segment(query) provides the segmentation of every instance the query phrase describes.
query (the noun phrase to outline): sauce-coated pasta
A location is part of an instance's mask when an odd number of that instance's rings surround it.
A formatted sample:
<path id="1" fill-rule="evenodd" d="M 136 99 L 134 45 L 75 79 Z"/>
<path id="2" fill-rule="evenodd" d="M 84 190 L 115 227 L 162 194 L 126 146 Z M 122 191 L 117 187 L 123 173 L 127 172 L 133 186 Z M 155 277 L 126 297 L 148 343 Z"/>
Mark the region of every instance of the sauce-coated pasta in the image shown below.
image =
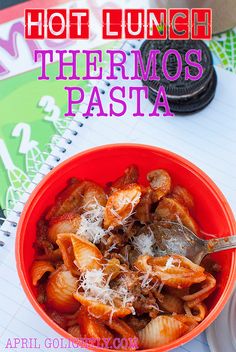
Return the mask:
<path id="1" fill-rule="evenodd" d="M 38 300 L 52 319 L 75 338 L 92 338 L 101 347 L 113 348 L 118 339 L 123 340 L 118 349 L 133 349 L 151 348 L 166 345 L 192 330 L 207 316 L 207 308 L 204 302 L 212 293 L 216 286 L 216 279 L 200 265 L 196 265 L 188 259 L 174 253 L 160 257 L 156 255 L 157 245 L 154 231 L 148 226 L 163 220 L 181 222 L 195 233 L 199 232 L 199 226 L 193 216 L 194 201 L 192 195 L 181 185 L 175 185 L 167 170 L 159 169 L 150 171 L 147 175 L 147 182 L 144 186 L 138 183 L 139 172 L 136 166 L 132 165 L 125 170 L 124 175 L 102 187 L 91 181 L 74 179 L 69 181 L 68 186 L 57 196 L 53 205 L 40 220 L 37 227 L 36 254 L 31 270 L 32 284 L 38 288 Z M 127 344 L 134 338 L 137 344 Z M 149 230 L 142 233 L 143 226 Z"/>

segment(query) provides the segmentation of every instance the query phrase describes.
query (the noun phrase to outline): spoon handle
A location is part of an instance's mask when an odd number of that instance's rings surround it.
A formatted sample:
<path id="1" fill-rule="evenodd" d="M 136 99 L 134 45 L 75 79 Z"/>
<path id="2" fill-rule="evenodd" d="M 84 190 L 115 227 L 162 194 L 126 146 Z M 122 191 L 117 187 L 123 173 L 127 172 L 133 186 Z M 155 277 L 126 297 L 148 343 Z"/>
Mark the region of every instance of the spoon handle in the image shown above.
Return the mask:
<path id="1" fill-rule="evenodd" d="M 226 237 L 215 239 L 207 240 L 206 243 L 207 252 L 210 253 L 212 253 L 230 249 L 232 249 L 236 248 L 236 236 L 228 236 L 230 237 Z"/>

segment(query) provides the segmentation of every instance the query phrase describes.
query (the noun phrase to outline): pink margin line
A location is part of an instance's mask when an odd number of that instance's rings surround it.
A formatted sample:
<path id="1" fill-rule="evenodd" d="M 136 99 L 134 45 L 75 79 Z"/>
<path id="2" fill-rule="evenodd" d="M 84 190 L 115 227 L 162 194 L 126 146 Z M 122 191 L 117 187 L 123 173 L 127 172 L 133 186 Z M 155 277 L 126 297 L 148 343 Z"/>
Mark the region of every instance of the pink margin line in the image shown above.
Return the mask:
<path id="1" fill-rule="evenodd" d="M 51 1 L 45 0 L 31 0 L 33 1 L 28 1 L 24 3 L 22 3 L 0 11 L 1 16 L 0 17 L 0 24 L 5 23 L 17 18 L 24 17 L 24 10 L 28 8 L 48 8 L 56 5 L 62 3 L 66 3 L 66 0 L 49 0 Z"/>

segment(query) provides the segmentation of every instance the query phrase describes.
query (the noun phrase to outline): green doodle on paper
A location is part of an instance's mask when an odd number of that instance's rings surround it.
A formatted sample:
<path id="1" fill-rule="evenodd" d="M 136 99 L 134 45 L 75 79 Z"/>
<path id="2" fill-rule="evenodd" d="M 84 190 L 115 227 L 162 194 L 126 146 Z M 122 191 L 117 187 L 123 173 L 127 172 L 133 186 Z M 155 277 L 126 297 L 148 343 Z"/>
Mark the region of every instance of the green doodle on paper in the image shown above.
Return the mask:
<path id="1" fill-rule="evenodd" d="M 221 66 L 230 71 L 236 73 L 236 29 L 232 30 L 231 30 L 226 33 L 216 36 L 210 43 L 210 48 L 211 50 L 218 58 L 220 60 Z"/>
<path id="2" fill-rule="evenodd" d="M 41 150 L 37 147 L 36 147 L 32 149 L 28 151 L 28 152 L 26 155 L 26 167 L 27 173 L 32 180 L 36 175 L 42 166 L 45 161 L 44 155 Z"/>
<path id="3" fill-rule="evenodd" d="M 12 186 L 12 188 L 16 191 L 22 190 L 27 190 L 31 183 L 30 179 L 23 171 L 18 168 L 16 168 L 14 169 L 9 171 L 8 173 L 8 177 Z"/>

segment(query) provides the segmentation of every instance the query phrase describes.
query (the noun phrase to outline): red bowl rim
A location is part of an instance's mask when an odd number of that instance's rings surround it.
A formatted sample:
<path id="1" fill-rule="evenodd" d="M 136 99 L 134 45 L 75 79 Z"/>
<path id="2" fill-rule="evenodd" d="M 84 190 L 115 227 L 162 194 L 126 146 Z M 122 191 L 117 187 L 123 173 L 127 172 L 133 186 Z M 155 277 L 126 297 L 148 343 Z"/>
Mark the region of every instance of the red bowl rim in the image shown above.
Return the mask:
<path id="1" fill-rule="evenodd" d="M 31 204 L 34 201 L 38 198 L 41 189 L 54 175 L 59 170 L 63 169 L 65 165 L 82 156 L 92 154 L 95 152 L 109 149 L 126 148 L 132 148 L 158 152 L 167 158 L 174 159 L 183 166 L 186 167 L 199 178 L 200 177 L 202 182 L 213 192 L 215 197 L 219 200 L 221 204 L 228 222 L 231 234 L 236 233 L 236 225 L 233 213 L 224 195 L 212 180 L 202 170 L 186 159 L 177 154 L 162 148 L 143 144 L 127 143 L 119 143 L 115 144 L 108 144 L 88 149 L 77 154 L 67 159 L 50 171 L 36 187 L 30 195 L 22 212 L 17 229 L 16 238 L 15 252 L 17 269 L 20 281 L 28 299 L 36 311 L 47 324 L 55 331 L 66 339 L 69 340 L 73 340 L 73 337 L 60 327 L 51 319 L 49 317 L 37 301 L 29 289 L 21 264 L 21 257 L 22 249 L 21 234 L 26 225 L 25 219 Z M 148 349 L 139 350 L 143 352 L 164 352 L 180 346 L 188 342 L 196 337 L 206 329 L 217 317 L 222 311 L 234 288 L 236 280 L 236 250 L 232 252 L 232 259 L 230 271 L 226 288 L 215 306 L 205 319 L 197 327 L 187 334 L 172 342 L 164 346 Z M 86 348 L 96 351 L 100 350 L 109 352 L 118 351 L 116 350 L 96 347 L 92 345 L 86 345 Z M 83 344 L 78 342 L 78 346 L 85 347 Z"/>

